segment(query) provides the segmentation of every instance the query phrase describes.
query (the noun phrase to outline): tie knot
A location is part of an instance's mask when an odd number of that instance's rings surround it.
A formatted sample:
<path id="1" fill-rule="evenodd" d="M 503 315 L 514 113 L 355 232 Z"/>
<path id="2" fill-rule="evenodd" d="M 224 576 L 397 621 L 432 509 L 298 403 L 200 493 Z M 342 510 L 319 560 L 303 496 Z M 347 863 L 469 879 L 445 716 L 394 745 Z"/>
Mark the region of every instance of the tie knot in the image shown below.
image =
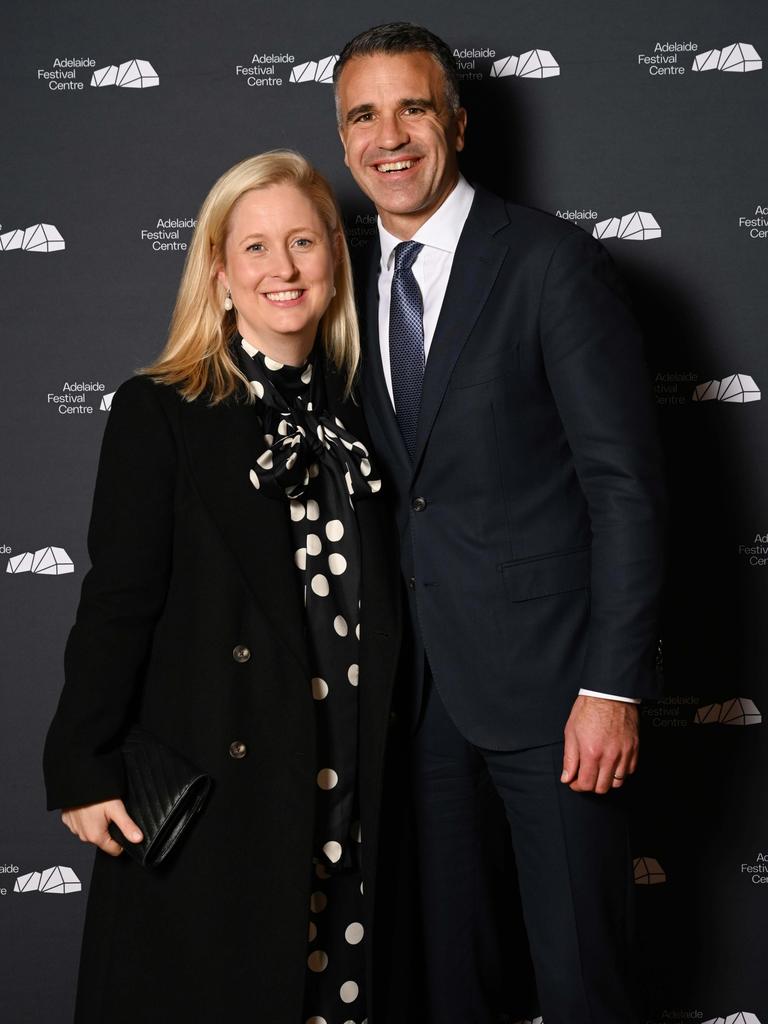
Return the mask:
<path id="1" fill-rule="evenodd" d="M 395 263 L 394 268 L 395 272 L 406 270 L 411 268 L 423 246 L 423 244 L 411 240 L 398 243 L 394 250 Z"/>

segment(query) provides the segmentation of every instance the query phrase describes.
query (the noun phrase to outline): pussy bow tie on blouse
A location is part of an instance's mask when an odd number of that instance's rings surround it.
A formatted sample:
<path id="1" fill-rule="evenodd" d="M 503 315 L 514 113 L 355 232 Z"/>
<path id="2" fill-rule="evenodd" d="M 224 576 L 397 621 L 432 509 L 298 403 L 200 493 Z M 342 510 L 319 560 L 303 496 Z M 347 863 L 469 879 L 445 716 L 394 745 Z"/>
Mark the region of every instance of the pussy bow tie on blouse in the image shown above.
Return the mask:
<path id="1" fill-rule="evenodd" d="M 373 468 L 367 447 L 347 431 L 340 419 L 326 411 L 322 374 L 317 371 L 314 355 L 301 367 L 281 364 L 258 352 L 253 356 L 240 347 L 238 355 L 254 392 L 264 405 L 263 423 L 267 446 L 258 457 L 250 475 L 252 484 L 270 497 L 296 499 L 303 495 L 311 479 L 317 476 L 322 464 L 334 464 L 342 469 L 350 502 L 358 501 L 381 489 L 381 480 L 373 477 Z"/>

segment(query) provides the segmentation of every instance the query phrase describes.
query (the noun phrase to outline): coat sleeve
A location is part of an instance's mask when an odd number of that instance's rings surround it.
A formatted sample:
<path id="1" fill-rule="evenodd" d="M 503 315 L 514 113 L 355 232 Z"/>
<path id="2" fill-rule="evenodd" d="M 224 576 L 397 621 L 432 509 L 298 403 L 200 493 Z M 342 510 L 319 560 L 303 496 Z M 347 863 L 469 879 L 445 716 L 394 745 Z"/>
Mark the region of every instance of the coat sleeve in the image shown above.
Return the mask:
<path id="1" fill-rule="evenodd" d="M 655 408 L 639 329 L 629 310 L 616 268 L 603 246 L 584 232 L 573 232 L 560 241 L 551 258 L 542 293 L 540 316 L 541 345 L 548 377 L 573 456 L 577 474 L 588 505 L 592 531 L 590 627 L 581 687 L 594 691 L 636 698 L 656 695 L 654 667 L 659 597 L 663 581 L 663 548 L 665 513 L 665 487 Z"/>
<path id="2" fill-rule="evenodd" d="M 76 620 L 68 638 L 65 653 L 65 684 L 45 742 L 44 767 L 48 809 L 71 807 L 124 796 L 124 777 L 119 745 L 125 727 L 130 723 L 152 642 L 154 627 L 166 599 L 171 559 L 173 500 L 176 471 L 176 449 L 168 420 L 157 397 L 160 386 L 138 376 L 124 383 L 115 393 L 102 444 L 88 536 L 88 549 L 92 565 L 83 582 Z"/>

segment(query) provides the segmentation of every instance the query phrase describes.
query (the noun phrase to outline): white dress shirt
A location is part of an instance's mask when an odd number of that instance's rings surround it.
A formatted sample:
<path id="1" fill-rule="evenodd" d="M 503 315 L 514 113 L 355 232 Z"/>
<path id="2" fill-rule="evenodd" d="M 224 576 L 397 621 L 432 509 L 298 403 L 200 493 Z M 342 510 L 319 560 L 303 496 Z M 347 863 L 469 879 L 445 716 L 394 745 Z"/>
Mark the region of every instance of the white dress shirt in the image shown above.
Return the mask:
<path id="1" fill-rule="evenodd" d="M 456 186 L 438 209 L 412 236 L 412 240 L 424 245 L 411 268 L 422 295 L 425 360 L 427 362 L 437 322 L 445 295 L 458 242 L 474 198 L 474 190 L 463 176 L 459 176 Z M 389 323 L 391 288 L 394 269 L 394 249 L 403 239 L 398 238 L 385 229 L 379 216 L 378 222 L 381 256 L 378 286 L 379 298 L 378 320 L 381 361 L 387 388 L 394 407 L 389 348 Z M 579 694 L 630 703 L 641 703 L 635 699 L 597 692 L 581 688 Z"/>

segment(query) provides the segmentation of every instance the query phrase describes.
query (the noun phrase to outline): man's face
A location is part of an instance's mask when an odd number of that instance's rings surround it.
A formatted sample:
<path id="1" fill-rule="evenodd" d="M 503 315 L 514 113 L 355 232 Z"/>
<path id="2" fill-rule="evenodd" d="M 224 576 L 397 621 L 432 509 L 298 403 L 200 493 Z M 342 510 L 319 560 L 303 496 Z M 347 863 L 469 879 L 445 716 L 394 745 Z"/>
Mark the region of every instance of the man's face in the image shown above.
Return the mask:
<path id="1" fill-rule="evenodd" d="M 466 114 L 463 109 L 453 113 L 446 103 L 443 70 L 427 52 L 418 51 L 404 54 L 379 54 L 351 59 L 342 71 L 338 85 L 341 139 L 345 150 L 345 161 L 357 183 L 375 204 L 385 227 L 400 237 L 410 238 L 442 203 L 454 186 L 458 176 L 457 153 L 463 148 Z"/>

